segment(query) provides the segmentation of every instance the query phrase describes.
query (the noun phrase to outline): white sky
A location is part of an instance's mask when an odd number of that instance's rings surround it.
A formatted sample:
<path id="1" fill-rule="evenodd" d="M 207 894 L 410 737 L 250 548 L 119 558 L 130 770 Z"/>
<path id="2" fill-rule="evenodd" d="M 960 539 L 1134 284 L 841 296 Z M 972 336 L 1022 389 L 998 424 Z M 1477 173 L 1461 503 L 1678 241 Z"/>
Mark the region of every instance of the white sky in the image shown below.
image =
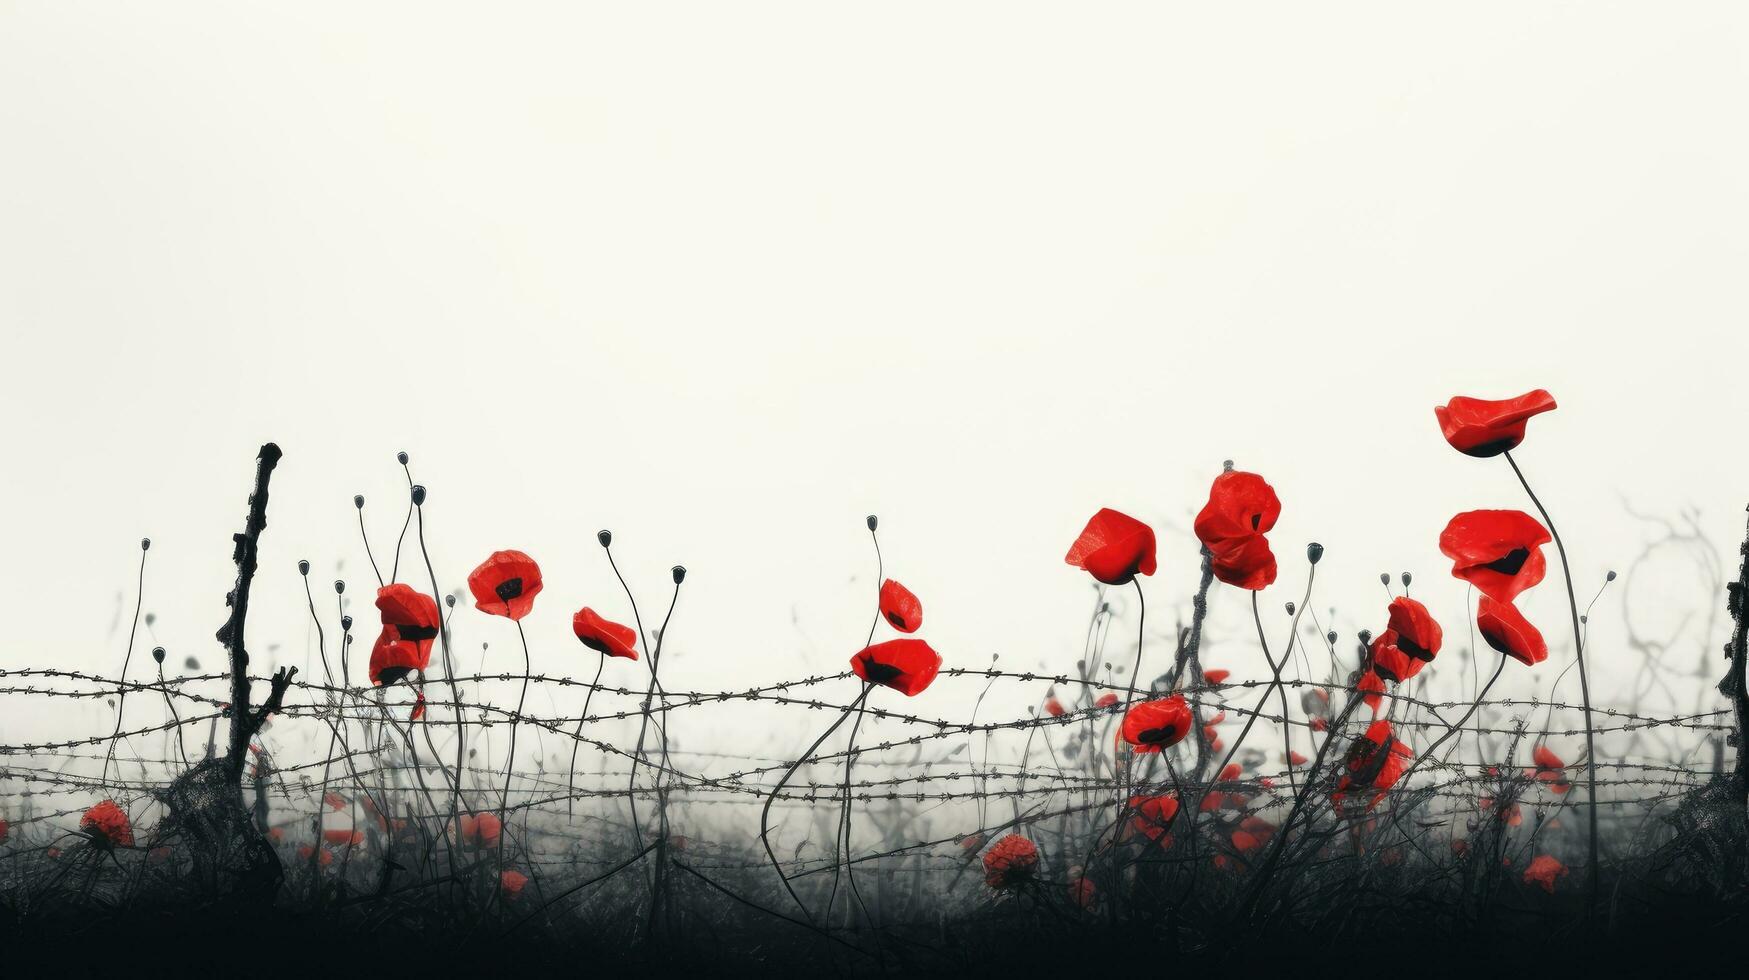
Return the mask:
<path id="1" fill-rule="evenodd" d="M 841 668 L 865 633 L 874 585 L 863 514 L 880 513 L 889 571 L 923 597 L 926 636 L 954 664 L 1073 668 L 1090 591 L 1061 558 L 1087 515 L 1113 505 L 1161 529 L 1161 570 L 1146 586 L 1162 626 L 1194 586 L 1195 544 L 1183 532 L 1225 457 L 1265 474 L 1285 502 L 1274 540 L 1285 566 L 1266 608 L 1300 596 L 1304 542 L 1326 544 L 1317 607 L 1341 606 L 1345 633 L 1383 620 L 1378 571 L 1406 569 L 1455 636 L 1464 600 L 1435 541 L 1455 510 L 1522 504 L 1504 462 L 1462 458 L 1441 441 L 1430 408 L 1456 392 L 1495 397 L 1548 386 L 1561 410 L 1535 420 L 1522 459 L 1566 534 L 1586 593 L 1647 539 L 1621 503 L 1668 516 L 1692 505 L 1733 570 L 1749 480 L 1740 434 L 1749 400 L 1743 273 L 1749 224 L 1749 8 L 1733 3 L 1215 4 L 513 4 L 0 3 L 0 608 L 0 665 L 120 666 L 117 594 L 131 598 L 137 538 L 153 537 L 146 596 L 158 643 L 212 662 L 256 445 L 282 445 L 250 641 L 300 663 L 306 630 L 295 560 L 366 585 L 350 496 L 362 491 L 379 556 L 398 528 L 405 499 L 394 451 L 412 452 L 446 589 L 495 547 L 528 550 L 549 581 L 530 621 L 538 669 L 593 669 L 567 628 L 577 605 L 629 615 L 592 536 L 610 526 L 649 615 L 666 597 L 668 564 L 688 564 L 670 686 L 711 689 Z M 1638 614 L 1672 624 L 1723 602 L 1671 569 L 1648 580 Z M 513 631 L 470 611 L 458 622 L 462 643 L 512 670 Z M 1620 604 L 1603 601 L 1593 636 L 1600 672 L 1623 660 Z M 1525 604 L 1555 642 L 1565 635 L 1556 573 Z M 924 695 L 931 713 L 963 716 L 964 685 Z M 1218 611 L 1236 636 L 1243 597 L 1226 589 Z M 1224 653 L 1243 676 L 1262 672 L 1251 646 Z"/>

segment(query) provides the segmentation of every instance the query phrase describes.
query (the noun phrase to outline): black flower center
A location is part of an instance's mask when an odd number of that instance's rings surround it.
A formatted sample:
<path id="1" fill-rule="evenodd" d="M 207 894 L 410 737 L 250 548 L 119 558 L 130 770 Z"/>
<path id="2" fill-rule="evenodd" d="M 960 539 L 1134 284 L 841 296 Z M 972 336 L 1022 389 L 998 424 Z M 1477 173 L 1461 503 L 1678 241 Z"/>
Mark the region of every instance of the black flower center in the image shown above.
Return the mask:
<path id="1" fill-rule="evenodd" d="M 903 629 L 906 625 L 904 617 L 894 612 L 887 612 L 886 617 L 890 623 L 897 628 Z"/>
<path id="2" fill-rule="evenodd" d="M 1407 637 L 1399 636 L 1396 646 L 1405 654 L 1415 659 L 1423 661 L 1431 661 L 1434 655 L 1424 647 Z"/>
<path id="3" fill-rule="evenodd" d="M 1173 738 L 1177 730 L 1175 725 L 1169 724 L 1161 727 L 1146 729 L 1137 736 L 1141 744 L 1148 744 L 1164 743 Z"/>
<path id="4" fill-rule="evenodd" d="M 523 592 L 523 582 L 520 576 L 506 580 L 496 586 L 494 591 L 500 600 L 507 602 L 520 596 Z"/>
<path id="5" fill-rule="evenodd" d="M 1517 576 L 1531 554 L 1530 549 L 1521 547 L 1511 551 L 1502 557 L 1492 562 L 1486 563 L 1483 567 L 1507 576 Z"/>
<path id="6" fill-rule="evenodd" d="M 881 684 L 887 684 L 898 679 L 903 676 L 904 671 L 896 666 L 880 662 L 871 657 L 864 660 L 865 675 L 870 682 Z"/>
<path id="7" fill-rule="evenodd" d="M 401 640 L 420 641 L 434 639 L 438 634 L 438 629 L 434 627 L 425 627 L 402 624 L 396 624 L 395 628 Z"/>

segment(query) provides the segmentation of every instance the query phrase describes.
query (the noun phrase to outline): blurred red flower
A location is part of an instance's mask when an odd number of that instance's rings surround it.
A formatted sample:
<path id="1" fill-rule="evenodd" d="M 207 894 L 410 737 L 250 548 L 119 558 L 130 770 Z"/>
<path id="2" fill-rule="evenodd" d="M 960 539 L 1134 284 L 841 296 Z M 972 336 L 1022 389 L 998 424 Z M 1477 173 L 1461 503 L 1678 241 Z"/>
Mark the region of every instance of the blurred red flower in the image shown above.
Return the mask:
<path id="1" fill-rule="evenodd" d="M 1044 704 L 1044 711 L 1052 717 L 1061 717 L 1065 712 L 1065 708 L 1057 698 L 1053 696 L 1047 698 Z"/>
<path id="2" fill-rule="evenodd" d="M 638 660 L 637 644 L 638 634 L 633 628 L 603 618 L 588 607 L 583 607 L 573 616 L 573 628 L 575 636 L 587 647 L 603 655 Z"/>
<path id="3" fill-rule="evenodd" d="M 112 800 L 106 799 L 88 808 L 81 818 L 79 828 L 89 835 L 93 843 L 106 847 L 131 847 L 134 843 L 134 834 L 130 819 L 125 811 Z"/>
<path id="4" fill-rule="evenodd" d="M 513 901 L 519 898 L 528 881 L 527 875 L 514 870 L 503 870 L 500 876 L 500 885 L 506 899 Z"/>
<path id="5" fill-rule="evenodd" d="M 539 566 L 525 553 L 513 550 L 496 551 L 469 574 L 468 584 L 479 611 L 519 620 L 528 614 L 543 585 Z"/>
<path id="6" fill-rule="evenodd" d="M 1496 601 L 1484 595 L 1479 601 L 1476 620 L 1478 630 L 1491 648 L 1528 666 L 1533 666 L 1548 658 L 1547 645 L 1539 630 L 1525 619 L 1513 603 Z"/>
<path id="7" fill-rule="evenodd" d="M 936 677 L 942 662 L 941 657 L 924 640 L 907 638 L 891 640 L 868 646 L 852 658 L 851 665 L 855 674 L 866 682 L 892 688 L 907 696 L 914 696 L 927 688 Z"/>
<path id="8" fill-rule="evenodd" d="M 1103 508 L 1091 518 L 1067 554 L 1065 563 L 1082 568 L 1102 583 L 1113 586 L 1128 584 L 1137 574 L 1152 575 L 1156 569 L 1155 535 L 1148 525 L 1113 509 Z"/>
<path id="9" fill-rule="evenodd" d="M 1521 592 L 1539 583 L 1546 573 L 1546 560 L 1540 547 L 1552 540 L 1549 532 L 1534 518 L 1519 510 L 1480 510 L 1461 513 L 1453 517 L 1440 536 L 1439 545 L 1441 552 L 1454 561 L 1452 575 L 1469 582 L 1485 595 L 1500 602 L 1510 602 Z"/>
<path id="10" fill-rule="evenodd" d="M 461 843 L 482 846 L 496 845 L 502 833 L 502 820 L 492 812 L 478 814 L 464 814 L 458 819 Z"/>
<path id="11" fill-rule="evenodd" d="M 1556 409 L 1557 405 L 1552 395 L 1547 390 L 1537 389 L 1514 398 L 1499 400 L 1490 400 L 1461 396 L 1453 397 L 1445 406 L 1436 406 L 1434 410 L 1444 437 L 1458 451 L 1477 457 L 1492 457 L 1517 447 L 1524 440 L 1527 421 L 1536 415 Z"/>
<path id="12" fill-rule="evenodd" d="M 1210 684 L 1220 684 L 1227 680 L 1230 675 L 1230 671 L 1226 669 L 1205 670 L 1204 677 L 1205 681 Z"/>
<path id="13" fill-rule="evenodd" d="M 879 592 L 879 607 L 881 615 L 897 630 L 904 633 L 913 633 L 920 627 L 922 620 L 921 603 L 913 593 L 897 581 L 889 578 L 883 582 Z"/>
<path id="14" fill-rule="evenodd" d="M 1365 809 L 1370 810 L 1382 800 L 1388 790 L 1404 772 L 1413 753 L 1408 746 L 1394 736 L 1389 722 L 1381 719 L 1373 723 L 1362 737 L 1353 742 L 1345 759 L 1347 773 L 1342 776 L 1331 799 L 1340 801 L 1350 789 L 1370 787 L 1378 791 L 1371 799 Z"/>
<path id="15" fill-rule="evenodd" d="M 1114 706 L 1118 703 L 1118 698 L 1116 694 L 1112 692 L 1106 692 L 1099 697 L 1095 702 L 1095 706 L 1102 708 Z"/>
<path id="16" fill-rule="evenodd" d="M 1136 703 L 1126 712 L 1122 726 L 1122 737 L 1139 752 L 1157 752 L 1182 740 L 1191 729 L 1192 723 L 1191 712 L 1182 694 L 1175 694 L 1170 697 Z"/>
<path id="17" fill-rule="evenodd" d="M 1544 854 L 1534 858 L 1523 874 L 1524 883 L 1538 885 L 1550 894 L 1554 892 L 1556 880 L 1568 874 L 1568 870 L 1565 865 L 1551 855 Z"/>
<path id="18" fill-rule="evenodd" d="M 1131 833 L 1144 836 L 1166 848 L 1171 846 L 1172 840 L 1169 831 L 1180 807 L 1179 801 L 1175 795 L 1165 794 L 1146 796 L 1132 796 L 1128 801 L 1132 814 L 1129 824 Z"/>
<path id="19" fill-rule="evenodd" d="M 1031 878 L 1037 868 L 1039 856 L 1036 844 L 1020 834 L 1009 834 L 998 840 L 982 857 L 986 883 L 992 888 L 1001 889 L 1013 887 Z"/>

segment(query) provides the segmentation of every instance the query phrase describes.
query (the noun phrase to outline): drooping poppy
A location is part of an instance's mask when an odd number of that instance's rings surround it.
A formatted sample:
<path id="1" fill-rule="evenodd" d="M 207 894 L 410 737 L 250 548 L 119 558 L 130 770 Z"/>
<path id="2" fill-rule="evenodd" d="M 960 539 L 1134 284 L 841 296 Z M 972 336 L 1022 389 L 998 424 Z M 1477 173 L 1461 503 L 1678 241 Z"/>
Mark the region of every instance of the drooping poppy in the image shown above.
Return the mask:
<path id="1" fill-rule="evenodd" d="M 502 832 L 502 821 L 496 814 L 495 813 L 464 814 L 459 817 L 459 835 L 462 843 L 480 846 L 489 846 L 497 844 Z"/>
<path id="2" fill-rule="evenodd" d="M 1516 448 L 1524 439 L 1527 420 L 1557 407 L 1554 397 L 1546 390 L 1537 389 L 1514 398 L 1494 400 L 1455 396 L 1445 406 L 1436 406 L 1434 410 L 1445 439 L 1458 451 L 1474 457 L 1492 457 Z"/>
<path id="3" fill-rule="evenodd" d="M 1408 768 L 1408 760 L 1414 756 L 1408 746 L 1394 736 L 1390 723 L 1382 719 L 1372 723 L 1361 738 L 1356 739 L 1350 747 L 1345 759 L 1346 774 L 1342 775 L 1332 799 L 1339 802 L 1352 788 L 1368 787 L 1377 790 L 1365 808 L 1370 811 L 1384 798 L 1386 792 Z"/>
<path id="4" fill-rule="evenodd" d="M 1541 582 L 1546 572 L 1546 559 L 1540 547 L 1552 540 L 1548 530 L 1533 517 L 1519 510 L 1479 510 L 1461 513 L 1453 517 L 1439 537 L 1440 551 L 1455 562 L 1451 574 L 1472 584 L 1485 595 L 1500 602 L 1511 602 L 1519 593 Z"/>
<path id="5" fill-rule="evenodd" d="M 506 900 L 513 901 L 520 897 L 528 881 L 527 876 L 519 871 L 507 869 L 500 874 L 500 886 Z"/>
<path id="6" fill-rule="evenodd" d="M 112 800 L 106 799 L 90 807 L 80 819 L 80 829 L 87 833 L 93 843 L 105 847 L 131 847 L 134 843 L 134 834 L 130 819 L 125 811 Z"/>
<path id="7" fill-rule="evenodd" d="M 1229 585 L 1253 591 L 1260 591 L 1274 582 L 1279 568 L 1265 536 L 1253 535 L 1248 537 L 1231 541 L 1216 549 L 1210 548 L 1210 569 L 1215 578 Z"/>
<path id="8" fill-rule="evenodd" d="M 1548 658 L 1548 646 L 1539 630 L 1518 611 L 1515 605 L 1509 602 L 1497 602 L 1485 595 L 1478 601 L 1477 618 L 1477 629 L 1491 648 L 1528 666 L 1533 666 Z"/>
<path id="9" fill-rule="evenodd" d="M 982 857 L 986 884 L 995 889 L 1004 889 L 1014 887 L 1031 878 L 1037 869 L 1039 854 L 1036 845 L 1027 838 L 1018 834 L 1009 834 L 998 840 Z"/>
<path id="10" fill-rule="evenodd" d="M 394 583 L 378 590 L 376 604 L 381 614 L 382 629 L 371 653 L 369 676 L 374 685 L 385 686 L 397 683 L 416 671 L 423 671 L 428 666 L 433 644 L 441 631 L 442 620 L 435 600 L 405 584 Z"/>
<path id="11" fill-rule="evenodd" d="M 1129 823 L 1130 833 L 1142 835 L 1164 848 L 1170 848 L 1172 841 L 1169 831 L 1180 808 L 1180 803 L 1177 796 L 1170 794 L 1143 796 L 1132 796 L 1128 802 L 1132 815 Z"/>
<path id="12" fill-rule="evenodd" d="M 1384 680 L 1400 683 L 1414 677 L 1427 662 L 1403 651 L 1399 645 L 1400 638 L 1395 630 L 1387 629 L 1373 639 L 1370 649 L 1370 670 Z"/>
<path id="13" fill-rule="evenodd" d="M 1044 704 L 1044 709 L 1045 713 L 1052 717 L 1060 717 L 1065 714 L 1065 709 L 1062 704 L 1056 697 L 1052 696 L 1047 698 Z"/>
<path id="14" fill-rule="evenodd" d="M 1533 858 L 1523 875 L 1524 882 L 1542 887 L 1548 893 L 1553 894 L 1557 879 L 1568 875 L 1568 870 L 1565 865 L 1551 855 L 1544 854 Z"/>
<path id="15" fill-rule="evenodd" d="M 518 621 L 528 614 L 543 584 L 539 567 L 532 558 L 519 550 L 496 551 L 469 574 L 468 584 L 478 609 L 489 614 L 503 616 Z"/>
<path id="16" fill-rule="evenodd" d="M 1396 646 L 1405 655 L 1426 662 L 1432 661 L 1442 646 L 1443 630 L 1423 604 L 1407 596 L 1394 598 L 1388 608 L 1388 628 L 1397 634 Z"/>
<path id="17" fill-rule="evenodd" d="M 851 659 L 851 666 L 855 674 L 866 682 L 892 688 L 907 696 L 914 696 L 927 688 L 937 675 L 943 660 L 924 640 L 904 638 L 891 640 L 866 647 Z"/>
<path id="18" fill-rule="evenodd" d="M 582 607 L 573 617 L 574 634 L 587 647 L 603 655 L 638 660 L 637 645 L 638 636 L 635 629 L 603 618 L 588 607 Z"/>
<path id="19" fill-rule="evenodd" d="M 1067 554 L 1066 563 L 1084 569 L 1100 582 L 1115 586 L 1129 584 L 1137 574 L 1152 575 L 1156 569 L 1156 546 L 1154 533 L 1149 526 L 1116 510 L 1104 507 L 1091 518 Z"/>
<path id="20" fill-rule="evenodd" d="M 1192 714 L 1182 694 L 1175 694 L 1170 697 L 1141 702 L 1131 706 L 1125 715 L 1122 726 L 1122 737 L 1138 752 L 1157 752 L 1182 740 L 1191 730 L 1193 722 Z"/>
<path id="21" fill-rule="evenodd" d="M 879 591 L 879 609 L 882 616 L 897 630 L 904 633 L 913 633 L 920 627 L 922 620 L 921 603 L 913 593 L 897 581 L 889 578 L 884 581 Z"/>

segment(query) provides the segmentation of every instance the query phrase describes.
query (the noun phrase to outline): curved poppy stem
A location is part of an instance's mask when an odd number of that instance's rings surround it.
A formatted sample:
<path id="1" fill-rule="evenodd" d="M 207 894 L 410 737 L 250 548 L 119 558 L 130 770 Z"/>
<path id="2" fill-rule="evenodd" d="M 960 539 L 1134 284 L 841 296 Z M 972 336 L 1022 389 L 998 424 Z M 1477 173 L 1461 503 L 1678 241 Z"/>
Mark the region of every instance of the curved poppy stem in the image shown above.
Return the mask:
<path id="1" fill-rule="evenodd" d="M 1463 727 L 1476 713 L 1494 684 L 1501 676 L 1508 658 L 1502 653 L 1495 671 L 1479 691 L 1464 715 L 1453 724 L 1418 756 L 1398 779 L 1396 785 L 1406 790 L 1413 775 L 1447 740 L 1461 733 Z M 1402 808 L 1392 806 L 1392 828 L 1397 827 L 1401 818 Z M 1405 838 L 1420 851 L 1419 843 L 1412 838 Z"/>
<path id="2" fill-rule="evenodd" d="M 501 796 L 500 808 L 501 820 L 508 817 L 508 797 L 514 776 L 514 762 L 518 728 L 525 702 L 531 671 L 531 659 L 525 633 L 519 620 L 513 620 L 516 624 L 524 655 L 525 667 L 518 704 L 515 714 L 510 718 L 510 732 L 506 766 L 505 784 Z M 499 839 L 498 856 L 501 865 L 503 856 L 504 836 L 501 832 Z"/>
<path id="3" fill-rule="evenodd" d="M 113 758 L 122 727 L 127 689 L 125 682 L 143 604 L 143 580 L 146 558 L 149 548 L 142 546 L 136 593 L 136 609 L 130 633 L 122 671 L 118 681 L 122 682 L 118 688 L 117 715 L 115 729 L 107 749 L 101 779 L 107 781 L 107 771 Z"/>
<path id="4" fill-rule="evenodd" d="M 466 774 L 466 726 L 452 652 L 448 617 L 440 606 L 439 613 L 440 624 L 439 639 L 447 680 L 451 693 L 456 736 L 454 790 L 450 815 L 451 825 L 459 828 L 460 811 L 463 805 L 462 792 Z M 418 513 L 417 538 L 421 554 L 431 582 L 433 601 L 439 601 L 439 589 L 423 533 L 423 507 L 410 508 Z M 396 560 L 398 566 L 399 550 L 398 543 Z"/>
<path id="5" fill-rule="evenodd" d="M 398 581 L 398 567 L 403 544 L 409 527 L 412 523 L 415 510 L 419 509 L 410 500 L 408 512 L 401 531 L 397 541 L 391 573 L 390 581 Z M 410 491 L 414 485 L 409 466 L 406 463 L 402 463 L 407 480 Z"/>
<path id="6" fill-rule="evenodd" d="M 1217 779 L 1231 762 L 1260 715 L 1272 692 L 1279 692 L 1282 711 L 1284 751 L 1291 753 L 1290 733 L 1285 692 L 1280 669 L 1270 653 L 1261 622 L 1257 592 L 1253 590 L 1253 612 L 1261 648 L 1273 676 L 1257 706 L 1248 717 L 1246 723 L 1216 770 Z M 1296 609 L 1290 628 L 1290 635 L 1282 661 L 1284 666 L 1297 639 L 1298 624 L 1306 606 L 1314 583 L 1317 565 L 1309 566 L 1306 591 L 1301 603 Z M 1297 790 L 1291 759 L 1287 759 L 1290 788 Z"/>
<path id="7" fill-rule="evenodd" d="M 871 645 L 874 634 L 882 617 L 880 606 L 880 592 L 883 586 L 884 574 L 884 561 L 878 540 L 878 533 L 874 528 L 870 528 L 871 539 L 877 556 L 877 575 L 875 580 L 877 599 L 875 614 L 864 647 Z"/>
<path id="8" fill-rule="evenodd" d="M 1598 895 L 1599 853 L 1594 730 L 1587 674 L 1583 653 L 1583 634 L 1569 562 L 1562 540 L 1547 510 L 1531 488 L 1509 449 L 1503 454 L 1533 504 L 1541 515 L 1556 546 L 1561 562 L 1569 603 L 1575 647 L 1575 661 L 1579 671 L 1586 744 L 1588 832 L 1588 890 L 1587 919 L 1594 915 Z"/>
<path id="9" fill-rule="evenodd" d="M 570 765 L 567 799 L 567 817 L 574 817 L 576 761 L 581 739 L 581 733 L 584 722 L 588 715 L 589 707 L 605 666 L 606 654 L 600 654 L 598 670 L 587 694 L 581 715 L 578 720 L 574 737 L 573 752 Z"/>
<path id="10" fill-rule="evenodd" d="M 385 583 L 380 573 L 380 569 L 375 561 L 366 530 L 363 515 L 363 505 L 356 507 L 363 546 L 367 554 L 367 558 L 372 566 L 373 572 L 379 583 L 379 588 L 383 587 Z"/>
<path id="11" fill-rule="evenodd" d="M 864 706 L 858 705 L 846 745 L 843 788 L 838 836 L 835 850 L 841 850 L 842 860 L 834 862 L 834 878 L 826 909 L 828 925 L 831 917 L 839 882 L 839 871 L 842 870 L 849 883 L 850 890 L 863 912 L 864 917 L 872 919 L 856 885 L 851 858 L 852 770 L 856 755 L 855 746 L 857 734 L 864 716 Z"/>
<path id="12" fill-rule="evenodd" d="M 851 714 L 861 708 L 874 685 L 865 682 L 863 690 L 857 699 L 843 710 L 841 714 L 785 772 L 768 794 L 761 811 L 760 824 L 760 840 L 773 866 L 789 895 L 812 924 L 812 916 L 791 885 L 789 877 L 785 874 L 769 840 L 769 813 L 773 803 L 795 773 Z"/>

